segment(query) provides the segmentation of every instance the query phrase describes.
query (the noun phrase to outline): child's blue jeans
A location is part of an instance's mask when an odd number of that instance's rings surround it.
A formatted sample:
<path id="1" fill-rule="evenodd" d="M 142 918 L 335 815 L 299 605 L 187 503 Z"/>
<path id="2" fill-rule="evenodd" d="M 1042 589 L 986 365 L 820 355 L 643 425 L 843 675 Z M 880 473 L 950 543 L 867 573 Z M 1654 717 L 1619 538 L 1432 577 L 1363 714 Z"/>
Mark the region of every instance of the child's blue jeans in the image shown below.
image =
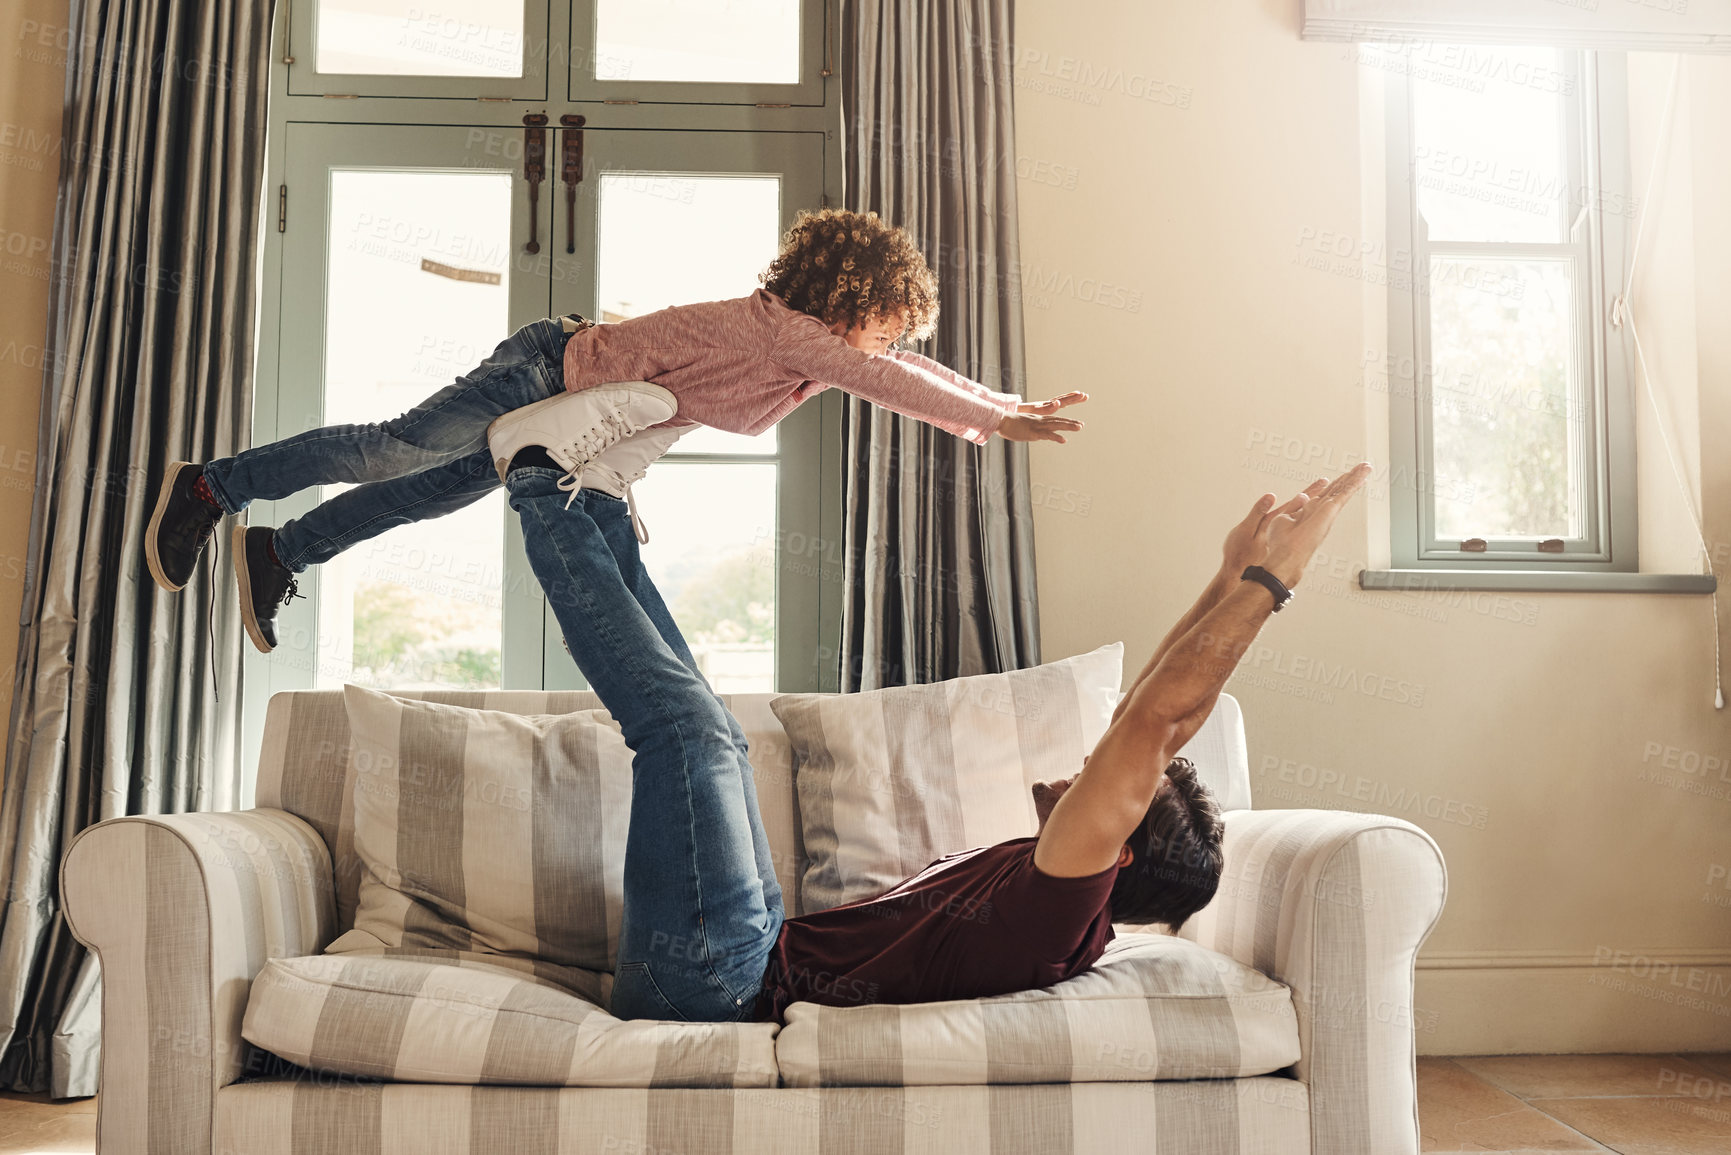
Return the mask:
<path id="1" fill-rule="evenodd" d="M 318 428 L 206 464 L 203 477 L 226 511 L 236 513 L 256 499 L 278 499 L 324 483 L 361 483 L 277 528 L 273 543 L 277 558 L 296 573 L 395 526 L 448 514 L 471 503 L 500 484 L 487 444 L 486 429 L 497 416 L 552 396 L 563 390 L 562 357 L 568 335 L 560 319 L 545 319 L 524 326 L 505 339 L 481 365 L 399 417 L 379 423 Z"/>
<path id="2" fill-rule="evenodd" d="M 622 924 L 611 1010 L 616 1017 L 730 1022 L 751 1017 L 767 961 L 784 919 L 783 900 L 760 815 L 746 739 L 737 721 L 712 691 L 642 565 L 626 502 L 595 489 L 581 489 L 569 510 L 555 470 L 530 467 L 512 471 L 507 482 L 509 503 L 518 512 L 529 559 L 582 672 L 621 727 L 626 744 L 634 751 L 632 796 L 625 858 Z"/>

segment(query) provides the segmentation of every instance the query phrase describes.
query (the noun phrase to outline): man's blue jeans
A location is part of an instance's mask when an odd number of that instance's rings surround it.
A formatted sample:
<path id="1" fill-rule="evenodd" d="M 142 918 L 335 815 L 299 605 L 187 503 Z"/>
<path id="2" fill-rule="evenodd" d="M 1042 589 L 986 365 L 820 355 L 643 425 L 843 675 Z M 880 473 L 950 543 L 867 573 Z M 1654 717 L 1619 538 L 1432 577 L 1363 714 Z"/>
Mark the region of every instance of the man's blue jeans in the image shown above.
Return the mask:
<path id="1" fill-rule="evenodd" d="M 443 515 L 465 507 L 500 484 L 486 442 L 487 427 L 499 415 L 552 396 L 563 390 L 562 358 L 567 336 L 558 318 L 533 322 L 507 337 L 481 365 L 399 417 L 379 423 L 318 428 L 206 464 L 203 474 L 213 494 L 229 513 L 239 512 L 255 499 L 279 499 L 318 484 L 361 483 L 276 529 L 273 543 L 278 559 L 295 573 L 396 526 Z"/>
<path id="2" fill-rule="evenodd" d="M 611 1011 L 617 1017 L 729 1022 L 751 1017 L 769 954 L 784 918 L 783 901 L 760 816 L 745 735 L 706 681 L 642 564 L 626 502 L 594 489 L 581 489 L 569 510 L 555 470 L 530 467 L 512 471 L 507 482 L 509 503 L 518 513 L 531 566 L 549 599 L 577 665 L 620 726 L 634 755 L 632 800 L 625 860 L 622 926 Z"/>

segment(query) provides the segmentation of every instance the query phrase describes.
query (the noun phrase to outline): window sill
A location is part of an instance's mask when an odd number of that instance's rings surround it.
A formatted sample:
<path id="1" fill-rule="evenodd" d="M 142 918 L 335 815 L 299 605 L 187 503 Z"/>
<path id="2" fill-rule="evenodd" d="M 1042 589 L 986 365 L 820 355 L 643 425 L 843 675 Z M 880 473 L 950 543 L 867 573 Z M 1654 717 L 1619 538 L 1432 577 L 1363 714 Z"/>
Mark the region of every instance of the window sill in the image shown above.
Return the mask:
<path id="1" fill-rule="evenodd" d="M 1360 589 L 1390 591 L 1435 591 L 1468 590 L 1519 592 L 1603 592 L 1671 594 L 1713 594 L 1716 590 L 1716 577 L 1705 574 L 1631 573 L 1525 570 L 1398 569 L 1366 570 L 1359 572 Z"/>

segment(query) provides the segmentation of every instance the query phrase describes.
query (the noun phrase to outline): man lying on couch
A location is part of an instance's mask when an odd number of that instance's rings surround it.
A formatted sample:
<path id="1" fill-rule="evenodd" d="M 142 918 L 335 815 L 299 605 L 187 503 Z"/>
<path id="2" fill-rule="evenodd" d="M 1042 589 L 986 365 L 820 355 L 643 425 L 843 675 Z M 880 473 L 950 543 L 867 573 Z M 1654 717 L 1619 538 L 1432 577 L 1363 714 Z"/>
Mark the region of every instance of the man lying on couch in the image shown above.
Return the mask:
<path id="1" fill-rule="evenodd" d="M 714 1021 L 777 1018 L 791 1001 L 900 1003 L 981 997 L 1052 985 L 1090 968 L 1111 939 L 1113 922 L 1181 924 L 1213 897 L 1221 867 L 1221 824 L 1213 801 L 1187 762 L 1173 757 L 1204 723 L 1239 658 L 1289 591 L 1370 468 L 1363 464 L 1332 482 L 1319 481 L 1277 509 L 1265 494 L 1226 538 L 1223 568 L 1165 639 L 1118 706 L 1110 725 L 1075 777 L 1034 787 L 1040 835 L 946 856 L 877 898 L 785 920 L 740 729 L 702 677 L 658 598 L 638 599 L 640 563 L 624 502 L 589 489 L 573 504 L 540 453 L 506 470 L 510 501 L 521 517 L 528 555 L 579 666 L 634 750 L 632 799 L 624 874 L 624 905 L 611 1010 L 616 1017 Z"/>

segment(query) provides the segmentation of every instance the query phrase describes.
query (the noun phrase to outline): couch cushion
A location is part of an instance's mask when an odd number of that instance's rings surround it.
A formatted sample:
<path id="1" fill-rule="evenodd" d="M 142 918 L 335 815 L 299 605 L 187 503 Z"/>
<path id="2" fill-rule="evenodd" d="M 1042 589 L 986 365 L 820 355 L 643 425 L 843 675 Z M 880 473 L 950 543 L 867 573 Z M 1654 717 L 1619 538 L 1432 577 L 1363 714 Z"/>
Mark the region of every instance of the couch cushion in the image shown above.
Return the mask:
<path id="1" fill-rule="evenodd" d="M 617 725 L 603 709 L 560 715 L 524 715 L 408 700 L 349 685 L 344 691 L 354 747 L 354 851 L 363 865 L 354 926 L 326 948 L 332 954 L 386 946 L 454 949 L 531 956 L 567 967 L 610 971 L 614 962 L 622 903 L 624 843 L 630 807 L 632 755 Z"/>
<path id="2" fill-rule="evenodd" d="M 943 855 L 1034 833 L 1038 825 L 1028 789 L 1035 780 L 1072 775 L 1105 731 L 1118 696 L 1124 646 L 1114 642 L 1093 652 L 1027 669 L 861 693 L 781 695 L 770 701 L 792 744 L 807 866 L 801 880 L 801 910 L 810 913 L 879 894 Z"/>
<path id="3" fill-rule="evenodd" d="M 1296 1062 L 1300 1055 L 1296 1019 L 1288 988 L 1227 957 L 1171 935 L 1133 934 L 1118 937 L 1092 970 L 1052 987 L 986 999 L 844 1008 L 794 1003 L 777 1040 L 777 1059 L 784 1082 L 797 1086 L 989 1084 L 1136 1081 L 1253 1076 L 1270 1073 Z"/>
<path id="4" fill-rule="evenodd" d="M 555 978 L 473 954 L 423 956 L 384 951 L 352 956 L 320 955 L 269 960 L 253 981 L 241 1033 L 251 1043 L 306 1067 L 343 1074 L 408 1082 L 613 1087 L 770 1087 L 776 1084 L 772 1023 L 709 1024 L 619 1020 L 570 990 L 586 983 L 581 977 Z"/>

